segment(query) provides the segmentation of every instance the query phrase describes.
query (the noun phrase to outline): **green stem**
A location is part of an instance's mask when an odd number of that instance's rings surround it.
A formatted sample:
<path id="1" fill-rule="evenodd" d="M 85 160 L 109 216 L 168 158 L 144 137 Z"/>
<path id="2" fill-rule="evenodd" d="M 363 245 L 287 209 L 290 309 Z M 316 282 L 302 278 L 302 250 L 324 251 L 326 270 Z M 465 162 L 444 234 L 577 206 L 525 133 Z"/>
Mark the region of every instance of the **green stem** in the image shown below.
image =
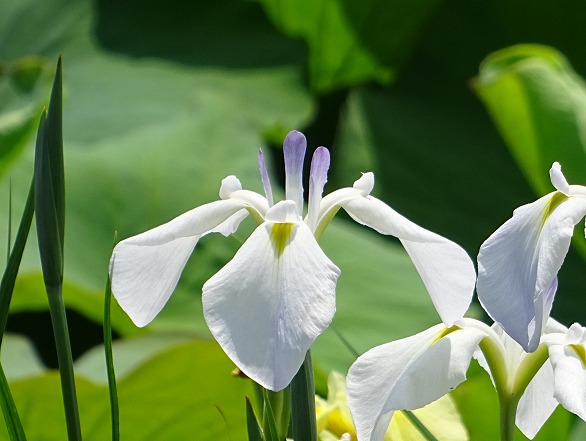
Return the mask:
<path id="1" fill-rule="evenodd" d="M 112 433 L 112 441 L 118 441 L 120 437 L 119 432 L 119 411 L 116 380 L 114 366 L 112 347 L 111 307 L 111 286 L 109 278 L 108 278 L 105 296 L 104 317 L 104 326 L 103 330 L 104 336 L 104 343 L 107 372 L 109 389 L 111 413 Z"/>
<path id="2" fill-rule="evenodd" d="M 514 437 L 515 423 L 517 407 L 520 399 L 510 395 L 508 396 L 503 396 L 499 393 L 500 415 L 500 429 L 501 441 L 513 441 Z"/>
<path id="3" fill-rule="evenodd" d="M 82 441 L 81 432 L 74 377 L 72 355 L 67 322 L 65 308 L 62 297 L 61 287 L 51 289 L 47 287 L 48 292 L 49 306 L 56 346 L 64 404 L 68 436 L 69 441 Z"/>
<path id="4" fill-rule="evenodd" d="M 515 367 L 514 378 L 509 371 L 503 353 L 504 349 L 498 347 L 497 343 L 491 338 L 487 337 L 480 342 L 479 346 L 484 355 L 493 379 L 499 400 L 500 412 L 500 427 L 501 441 L 513 441 L 514 437 L 516 415 L 517 409 L 520 399 L 528 385 L 542 366 L 548 357 L 548 350 L 545 344 L 540 345 L 535 352 L 527 354 L 519 365 Z"/>
<path id="5" fill-rule="evenodd" d="M 437 439 L 427 428 L 416 416 L 412 411 L 404 410 L 402 412 L 413 425 L 427 441 L 438 441 Z"/>
<path id="6" fill-rule="evenodd" d="M 293 439 L 301 441 L 317 441 L 317 430 L 315 404 L 315 391 L 313 370 L 310 351 L 308 350 L 304 361 L 300 369 L 291 382 L 291 407 L 292 419 Z"/>

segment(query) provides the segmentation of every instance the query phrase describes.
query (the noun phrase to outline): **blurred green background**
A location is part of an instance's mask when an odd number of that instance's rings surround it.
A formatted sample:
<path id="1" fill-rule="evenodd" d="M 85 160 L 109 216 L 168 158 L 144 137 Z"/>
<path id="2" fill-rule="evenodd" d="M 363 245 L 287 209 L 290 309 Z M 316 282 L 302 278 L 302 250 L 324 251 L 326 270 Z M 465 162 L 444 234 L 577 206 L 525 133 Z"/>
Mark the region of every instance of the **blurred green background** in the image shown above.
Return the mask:
<path id="1" fill-rule="evenodd" d="M 115 230 L 122 239 L 162 223 L 191 208 L 216 199 L 221 179 L 234 173 L 248 189 L 262 191 L 256 160 L 258 147 L 266 149 L 275 185 L 283 180 L 281 142 L 289 129 L 304 131 L 311 149 L 323 144 L 332 150 L 332 166 L 326 192 L 352 184 L 364 170 L 376 172 L 375 195 L 411 220 L 462 245 L 474 260 L 481 243 L 512 214 L 513 209 L 552 190 L 547 173 L 554 159 L 560 161 L 570 183 L 586 184 L 586 90 L 580 76 L 586 74 L 585 36 L 586 4 L 580 1 L 363 0 L 155 1 L 121 0 L 1 0 L 0 11 L 0 238 L 8 235 L 8 194 L 12 191 L 12 222 L 17 224 L 32 174 L 34 132 L 49 92 L 57 56 L 62 53 L 64 66 L 64 128 L 67 206 L 65 272 L 65 294 L 78 369 L 82 420 L 86 440 L 108 438 L 108 404 L 100 348 L 103 293 Z M 174 296 L 159 317 L 145 329 L 138 330 L 119 309 L 114 310 L 115 354 L 120 379 L 123 439 L 244 439 L 244 394 L 250 393 L 249 384 L 229 376 L 233 367 L 210 338 L 201 313 L 201 285 L 230 258 L 255 225 L 249 221 L 232 238 L 206 236 L 197 246 Z M 393 238 L 383 238 L 338 216 L 323 236 L 322 248 L 341 269 L 336 319 L 314 345 L 315 364 L 322 373 L 334 368 L 344 373 L 353 360 L 340 335 L 360 353 L 375 345 L 420 331 L 440 321 L 409 259 Z M 64 439 L 57 376 L 46 368 L 56 365 L 34 234 L 30 237 L 15 293 L 2 356 L 31 439 Z M 584 236 L 578 233 L 560 275 L 559 289 L 552 315 L 565 324 L 586 323 Z M 495 395 L 485 374 L 473 368 L 469 384 L 458 390 L 456 396 L 473 440 L 495 440 L 497 428 Z M 567 413 L 560 410 L 537 439 L 583 439 Z M 474 306 L 470 314 L 482 317 L 480 307 Z M 41 389 L 47 398 L 38 404 Z"/>

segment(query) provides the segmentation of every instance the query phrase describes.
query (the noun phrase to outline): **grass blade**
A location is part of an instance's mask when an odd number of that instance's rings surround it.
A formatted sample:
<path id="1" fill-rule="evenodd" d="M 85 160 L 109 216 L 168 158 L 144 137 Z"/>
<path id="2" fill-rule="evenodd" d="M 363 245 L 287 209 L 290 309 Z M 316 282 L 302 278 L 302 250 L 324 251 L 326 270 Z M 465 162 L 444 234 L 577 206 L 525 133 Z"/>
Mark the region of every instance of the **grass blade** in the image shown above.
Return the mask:
<path id="1" fill-rule="evenodd" d="M 8 383 L 1 365 L 0 363 L 0 405 L 11 441 L 26 441 L 26 437 L 14 402 L 8 386 Z"/>
<path id="2" fill-rule="evenodd" d="M 246 396 L 246 413 L 247 421 L 248 441 L 265 441 L 257 418 L 254 412 L 254 410 L 249 398 Z"/>
<path id="3" fill-rule="evenodd" d="M 105 295 L 104 318 L 104 344 L 108 381 L 111 412 L 112 436 L 112 441 L 119 441 L 120 437 L 119 430 L 119 411 L 117 389 L 112 350 L 112 338 L 111 315 L 111 299 L 112 295 L 110 279 L 108 278 Z"/>
<path id="4" fill-rule="evenodd" d="M 294 440 L 312 441 L 317 441 L 317 431 L 315 405 L 315 392 L 313 370 L 310 351 L 308 351 L 305 359 L 299 371 L 292 380 L 291 387 L 291 404 L 293 437 Z"/>
<path id="5" fill-rule="evenodd" d="M 34 212 L 34 180 L 31 184 L 13 248 L 10 254 L 0 285 L 0 344 L 5 329 L 9 311 L 9 306 L 12 298 L 15 282 L 32 221 Z"/>
<path id="6" fill-rule="evenodd" d="M 437 439 L 427 428 L 415 415 L 412 411 L 404 410 L 403 409 L 403 413 L 407 418 L 418 430 L 425 440 L 430 441 L 438 441 Z"/>
<path id="7" fill-rule="evenodd" d="M 64 222 L 65 210 L 62 123 L 62 71 L 61 58 L 59 58 L 48 110 L 42 115 L 37 139 L 34 170 L 35 176 L 35 208 L 38 242 L 44 281 L 46 288 L 57 353 L 68 435 L 70 441 L 81 441 L 81 432 L 70 341 L 65 308 L 62 295 Z"/>

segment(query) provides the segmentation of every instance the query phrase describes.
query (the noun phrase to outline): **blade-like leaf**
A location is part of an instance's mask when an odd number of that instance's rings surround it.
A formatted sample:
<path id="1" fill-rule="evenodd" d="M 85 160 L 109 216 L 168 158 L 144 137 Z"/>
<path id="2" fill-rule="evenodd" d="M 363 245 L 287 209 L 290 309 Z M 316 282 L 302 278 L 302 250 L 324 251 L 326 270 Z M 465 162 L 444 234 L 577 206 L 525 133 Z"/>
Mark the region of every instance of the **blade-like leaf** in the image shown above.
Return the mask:
<path id="1" fill-rule="evenodd" d="M 108 276 L 108 278 L 105 295 L 104 314 L 104 323 L 103 327 L 105 355 L 107 371 L 111 413 L 112 437 L 112 441 L 118 441 L 120 437 L 119 420 L 119 409 L 117 389 L 116 379 L 112 349 L 112 336 L 111 313 L 111 300 L 112 296 L 110 280 Z"/>
<path id="2" fill-rule="evenodd" d="M 35 187 L 35 207 L 38 244 L 45 285 L 48 296 L 50 313 L 57 352 L 67 426 L 68 440 L 81 440 L 81 433 L 72 358 L 72 353 L 65 308 L 62 295 L 63 269 L 63 247 L 65 207 L 64 200 L 65 190 L 63 156 L 62 121 L 62 70 L 61 57 L 58 62 L 48 110 L 41 117 L 35 155 L 34 179 Z"/>
<path id="3" fill-rule="evenodd" d="M 65 206 L 64 201 L 63 145 L 62 134 L 62 77 L 61 58 L 59 58 L 48 110 L 42 115 L 37 138 L 34 173 L 35 173 L 35 205 L 37 232 L 41 261 L 45 283 L 50 291 L 61 289 L 63 273 L 63 246 Z"/>
<path id="4" fill-rule="evenodd" d="M 279 434 L 277 428 L 276 420 L 275 415 L 268 392 L 265 388 L 263 391 L 264 400 L 263 417 L 263 432 L 265 436 L 265 441 L 280 441 Z"/>
<path id="5" fill-rule="evenodd" d="M 249 398 L 250 397 L 246 397 L 246 413 L 247 421 L 248 441 L 265 441 L 258 421 L 254 412 L 254 410 Z"/>
<path id="6" fill-rule="evenodd" d="M 16 279 L 31 225 L 34 212 L 34 181 L 31 184 L 23 213 L 21 219 L 12 251 L 8 259 L 7 265 L 2 277 L 0 284 L 0 344 L 5 329 L 11 301 Z"/>
<path id="7" fill-rule="evenodd" d="M 292 380 L 291 386 L 291 411 L 293 438 L 295 440 L 317 441 L 317 432 L 315 402 L 315 392 L 311 354 L 309 350 L 299 371 Z"/>
<path id="8" fill-rule="evenodd" d="M 0 407 L 2 410 L 8 433 L 11 441 L 26 441 L 26 438 L 22 424 L 11 393 L 10 389 L 1 364 L 0 365 Z"/>

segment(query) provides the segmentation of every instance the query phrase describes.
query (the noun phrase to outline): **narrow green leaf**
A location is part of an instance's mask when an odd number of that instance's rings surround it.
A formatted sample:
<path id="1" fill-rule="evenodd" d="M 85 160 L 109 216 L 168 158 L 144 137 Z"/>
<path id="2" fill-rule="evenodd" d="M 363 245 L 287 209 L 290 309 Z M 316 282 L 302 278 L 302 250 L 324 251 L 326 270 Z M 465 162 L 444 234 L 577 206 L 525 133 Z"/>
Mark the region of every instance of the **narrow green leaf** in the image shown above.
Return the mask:
<path id="1" fill-rule="evenodd" d="M 41 262 L 45 283 L 48 288 L 60 290 L 63 274 L 64 201 L 63 145 L 62 132 L 62 78 L 61 59 L 59 58 L 48 110 L 42 115 L 37 138 L 34 170 L 35 178 L 35 205 L 37 232 Z"/>
<path id="2" fill-rule="evenodd" d="M 290 394 L 290 387 L 286 387 L 285 389 L 277 392 L 266 390 L 266 397 L 268 400 L 271 408 L 273 412 L 277 435 L 279 440 L 282 440 L 286 438 L 289 429 L 291 409 L 290 408 L 291 403 Z"/>
<path id="3" fill-rule="evenodd" d="M 108 278 L 105 295 L 104 318 L 104 325 L 103 329 L 104 335 L 104 345 L 107 371 L 111 413 L 112 435 L 112 441 L 117 441 L 120 439 L 119 428 L 119 413 L 118 398 L 112 348 L 111 304 L 111 299 L 112 295 L 110 279 Z"/>
<path id="4" fill-rule="evenodd" d="M 38 242 L 42 269 L 49 302 L 49 307 L 55 340 L 69 440 L 81 440 L 81 431 L 76 393 L 71 347 L 66 315 L 62 294 L 63 266 L 64 200 L 63 147 L 62 130 L 62 77 L 61 58 L 59 58 L 48 110 L 41 118 L 36 146 L 34 171 L 35 193 L 35 207 Z"/>
<path id="5" fill-rule="evenodd" d="M 413 412 L 406 410 L 402 411 L 407 418 L 417 429 L 421 434 L 423 438 L 429 441 L 438 441 L 437 439 L 427 428 L 416 416 Z"/>
<path id="6" fill-rule="evenodd" d="M 34 212 L 34 180 L 31 184 L 13 248 L 10 254 L 0 285 L 0 344 L 5 329 L 8 316 L 9 308 L 15 283 L 31 224 Z"/>
<path id="7" fill-rule="evenodd" d="M 276 423 L 275 416 L 269 395 L 269 391 L 265 390 L 263 391 L 264 397 L 263 422 L 263 431 L 265 435 L 265 439 L 268 441 L 280 441 Z"/>
<path id="8" fill-rule="evenodd" d="M 315 406 L 315 392 L 311 354 L 308 349 L 305 360 L 300 369 L 293 379 L 291 385 L 291 407 L 293 435 L 293 440 L 317 441 L 317 430 Z"/>
<path id="9" fill-rule="evenodd" d="M 259 424 L 257 419 L 252 405 L 249 398 L 246 396 L 246 407 L 247 423 L 248 437 L 248 441 L 265 441 Z"/>
<path id="10" fill-rule="evenodd" d="M 26 441 L 26 437 L 11 393 L 8 384 L 3 368 L 0 363 L 0 405 L 11 441 Z"/>

